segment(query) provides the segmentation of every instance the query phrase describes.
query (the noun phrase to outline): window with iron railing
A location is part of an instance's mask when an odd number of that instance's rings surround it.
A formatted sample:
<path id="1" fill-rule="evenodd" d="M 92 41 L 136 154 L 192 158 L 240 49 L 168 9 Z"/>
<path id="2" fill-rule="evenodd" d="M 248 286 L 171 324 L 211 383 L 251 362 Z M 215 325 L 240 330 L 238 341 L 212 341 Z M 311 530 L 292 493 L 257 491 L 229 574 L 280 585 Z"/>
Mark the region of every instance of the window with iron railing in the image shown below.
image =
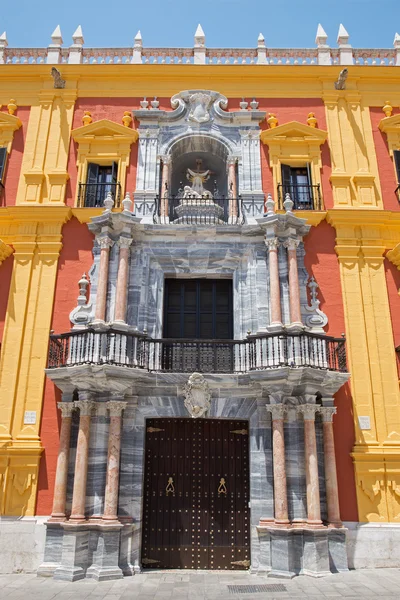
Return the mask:
<path id="1" fill-rule="evenodd" d="M 293 202 L 295 210 L 321 210 L 321 194 L 320 185 L 313 185 L 312 182 L 310 165 L 308 164 L 304 167 L 292 167 L 288 165 L 281 164 L 282 183 L 278 185 L 278 206 L 281 210 L 287 193 Z"/>
<path id="2" fill-rule="evenodd" d="M 103 207 L 106 196 L 111 193 L 115 206 L 119 206 L 121 191 L 121 186 L 118 180 L 118 163 L 114 162 L 110 165 L 100 165 L 93 163 L 88 163 L 86 183 L 79 183 L 78 198 L 78 207 Z"/>
<path id="3" fill-rule="evenodd" d="M 400 150 L 393 150 L 393 157 L 396 171 L 397 183 L 398 184 L 395 191 L 396 194 L 399 202 L 400 202 Z"/>

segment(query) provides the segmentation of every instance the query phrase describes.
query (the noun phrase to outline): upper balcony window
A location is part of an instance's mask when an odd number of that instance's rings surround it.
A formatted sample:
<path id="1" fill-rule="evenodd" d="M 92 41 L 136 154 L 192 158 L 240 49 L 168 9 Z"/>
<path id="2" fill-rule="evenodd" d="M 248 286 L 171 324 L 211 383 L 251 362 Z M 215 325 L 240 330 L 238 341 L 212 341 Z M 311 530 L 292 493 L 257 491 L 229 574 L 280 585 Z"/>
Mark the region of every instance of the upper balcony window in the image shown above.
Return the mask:
<path id="1" fill-rule="evenodd" d="M 76 194 L 76 206 L 81 207 L 102 207 L 108 192 L 112 194 L 115 206 L 119 206 L 120 200 L 125 196 L 126 174 L 130 159 L 131 144 L 138 140 L 138 132 L 127 126 L 105 119 L 87 124 L 72 131 L 72 137 L 78 145 L 77 165 L 78 169 L 78 184 Z"/>
<path id="2" fill-rule="evenodd" d="M 315 126 L 306 125 L 299 122 L 294 121 L 272 127 L 261 132 L 261 141 L 269 147 L 269 161 L 273 177 L 274 187 L 277 192 L 278 208 L 282 209 L 286 194 L 289 193 L 296 210 L 324 210 L 323 201 L 321 191 L 321 171 L 322 167 L 321 148 L 327 137 L 327 132 L 320 129 Z"/>
<path id="3" fill-rule="evenodd" d="M 87 168 L 87 172 L 86 183 L 79 183 L 78 198 L 78 206 L 83 207 L 99 207 L 103 206 L 104 200 L 108 193 L 111 193 L 115 205 L 118 206 L 120 202 L 121 185 L 118 179 L 118 163 L 114 162 L 110 165 L 101 165 L 94 163 L 88 163 Z"/>
<path id="4" fill-rule="evenodd" d="M 399 202 L 400 202 L 400 150 L 394 150 L 393 153 L 394 162 L 396 171 L 397 182 L 397 186 L 396 191 Z"/>
<path id="5" fill-rule="evenodd" d="M 289 194 L 294 204 L 295 210 L 317 210 L 321 209 L 321 203 L 320 184 L 314 185 L 312 183 L 311 166 L 308 162 L 305 167 L 299 166 L 294 167 L 284 164 L 281 165 L 281 171 L 282 183 L 278 185 L 278 206 L 282 209 L 286 194 Z"/>

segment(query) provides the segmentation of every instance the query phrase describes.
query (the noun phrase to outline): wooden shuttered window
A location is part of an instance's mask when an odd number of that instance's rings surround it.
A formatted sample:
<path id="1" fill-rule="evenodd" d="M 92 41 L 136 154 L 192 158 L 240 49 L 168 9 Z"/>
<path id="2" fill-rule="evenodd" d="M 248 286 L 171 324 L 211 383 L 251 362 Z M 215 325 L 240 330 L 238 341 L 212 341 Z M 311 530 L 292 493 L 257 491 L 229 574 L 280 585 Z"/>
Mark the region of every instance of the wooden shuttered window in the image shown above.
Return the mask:
<path id="1" fill-rule="evenodd" d="M 400 150 L 394 150 L 393 153 L 394 162 L 396 171 L 397 181 L 398 185 L 400 185 Z"/>

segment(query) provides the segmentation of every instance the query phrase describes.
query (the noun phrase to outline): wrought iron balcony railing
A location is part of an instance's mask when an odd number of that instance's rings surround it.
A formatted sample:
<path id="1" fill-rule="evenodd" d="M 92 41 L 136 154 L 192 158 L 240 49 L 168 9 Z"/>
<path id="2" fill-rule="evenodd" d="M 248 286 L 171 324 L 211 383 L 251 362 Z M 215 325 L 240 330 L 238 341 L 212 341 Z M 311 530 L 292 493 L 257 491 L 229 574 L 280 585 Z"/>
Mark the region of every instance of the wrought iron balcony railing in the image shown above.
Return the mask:
<path id="1" fill-rule="evenodd" d="M 289 194 L 292 201 L 293 201 L 295 210 L 322 210 L 322 205 L 320 185 L 304 185 L 300 184 L 292 185 L 279 184 L 277 187 L 278 205 L 278 209 L 283 209 L 283 204 L 286 194 Z"/>
<path id="2" fill-rule="evenodd" d="M 79 183 L 78 192 L 78 208 L 87 207 L 103 207 L 106 196 L 110 191 L 114 202 L 114 206 L 119 208 L 121 193 L 121 185 L 118 181 L 117 183 L 94 183 L 96 184 Z"/>
<path id="3" fill-rule="evenodd" d="M 284 367 L 308 367 L 343 372 L 347 372 L 346 359 L 345 340 L 310 333 L 290 334 L 267 334 L 242 340 L 163 339 L 151 339 L 143 335 L 112 330 L 101 332 L 89 329 L 50 336 L 48 369 L 90 364 L 99 365 L 113 365 L 141 369 L 151 372 L 201 373 L 240 373 Z"/>
<path id="4" fill-rule="evenodd" d="M 222 196 L 212 198 L 195 196 L 188 196 L 184 198 L 181 196 L 170 196 L 168 197 L 157 197 L 154 219 L 156 223 L 165 222 L 165 217 L 168 217 L 169 223 L 174 224 L 218 225 L 233 224 L 241 224 L 244 222 L 241 198 L 233 198 Z"/>

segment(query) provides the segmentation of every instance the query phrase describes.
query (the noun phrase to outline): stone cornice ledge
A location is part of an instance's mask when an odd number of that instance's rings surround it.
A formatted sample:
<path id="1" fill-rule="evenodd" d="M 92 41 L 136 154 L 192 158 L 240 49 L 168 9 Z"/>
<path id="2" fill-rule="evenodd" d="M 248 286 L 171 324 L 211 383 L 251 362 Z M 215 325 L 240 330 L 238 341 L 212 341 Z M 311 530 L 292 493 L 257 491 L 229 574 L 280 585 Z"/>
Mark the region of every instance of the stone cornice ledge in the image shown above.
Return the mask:
<path id="1" fill-rule="evenodd" d="M 387 253 L 387 257 L 400 271 L 400 243 L 398 243 L 394 248 Z"/>

